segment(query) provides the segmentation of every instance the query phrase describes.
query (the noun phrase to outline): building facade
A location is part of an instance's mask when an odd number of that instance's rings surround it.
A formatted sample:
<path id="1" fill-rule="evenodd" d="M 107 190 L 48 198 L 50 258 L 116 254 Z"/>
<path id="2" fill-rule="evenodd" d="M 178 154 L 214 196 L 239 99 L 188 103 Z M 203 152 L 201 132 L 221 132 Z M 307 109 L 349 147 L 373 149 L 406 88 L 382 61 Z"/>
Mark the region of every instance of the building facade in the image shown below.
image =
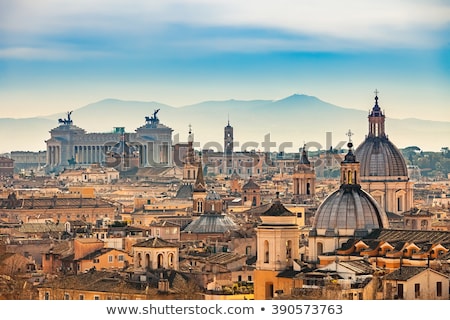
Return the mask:
<path id="1" fill-rule="evenodd" d="M 297 215 L 288 210 L 277 198 L 271 206 L 271 207 L 260 216 L 262 223 L 256 228 L 257 238 L 257 254 L 256 269 L 254 272 L 254 277 L 255 285 L 254 290 L 255 300 L 273 299 L 277 292 L 289 292 L 293 284 L 296 280 L 291 276 L 282 276 L 283 271 L 288 270 L 293 268 L 295 259 L 299 258 L 299 240 L 300 236 L 299 227 L 297 223 Z"/>
<path id="2" fill-rule="evenodd" d="M 95 163 L 106 164 L 108 159 L 112 157 L 116 159 L 112 164 L 115 166 L 119 166 L 123 169 L 125 161 L 130 155 L 125 153 L 125 149 L 118 148 L 119 145 L 125 143 L 138 159 L 137 163 L 137 167 L 172 166 L 173 161 L 172 150 L 172 129 L 160 123 L 159 118 L 156 116 L 160 109 L 156 109 L 151 117 L 146 116 L 144 125 L 136 129 L 134 133 L 125 133 L 124 128 L 120 127 L 116 127 L 112 132 L 106 133 L 88 133 L 83 129 L 76 126 L 71 118 L 71 112 L 67 113 L 67 118 L 63 119 L 59 119 L 59 126 L 50 131 L 51 137 L 46 141 L 47 151 L 46 168 L 47 172 L 59 172 L 66 167 L 77 165 L 78 166 L 89 166 Z M 120 149 L 120 153 L 116 152 Z"/>
<path id="3" fill-rule="evenodd" d="M 1 179 L 8 178 L 12 178 L 14 173 L 14 160 L 10 158 L 6 157 L 0 157 L 0 177 Z"/>

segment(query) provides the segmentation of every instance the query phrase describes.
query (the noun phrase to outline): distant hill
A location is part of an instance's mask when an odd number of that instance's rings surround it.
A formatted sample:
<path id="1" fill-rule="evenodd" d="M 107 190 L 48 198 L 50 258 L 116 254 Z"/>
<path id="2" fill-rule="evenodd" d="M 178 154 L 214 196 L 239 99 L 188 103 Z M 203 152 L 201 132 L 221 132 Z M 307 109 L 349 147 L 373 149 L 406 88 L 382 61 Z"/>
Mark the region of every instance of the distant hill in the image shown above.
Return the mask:
<path id="1" fill-rule="evenodd" d="M 288 146 L 285 151 L 295 151 L 305 143 L 313 144 L 323 149 L 326 148 L 326 132 L 332 132 L 331 146 L 340 147 L 347 139 L 346 134 L 350 128 L 354 134 L 352 138 L 356 146 L 363 141 L 368 130 L 367 111 L 343 108 L 323 101 L 315 97 L 304 95 L 293 95 L 280 100 L 259 100 L 241 101 L 237 100 L 217 101 L 208 101 L 177 108 L 157 102 L 126 101 L 113 99 L 99 101 L 74 110 L 71 116 L 75 124 L 89 132 L 110 132 L 115 127 L 125 127 L 126 132 L 132 132 L 145 123 L 145 116 L 151 116 L 155 109 L 160 109 L 158 115 L 160 122 L 173 129 L 174 142 L 185 142 L 191 124 L 195 141 L 199 143 L 198 148 L 223 146 L 223 129 L 229 120 L 234 129 L 234 140 L 240 145 L 234 149 L 240 151 L 243 144 L 251 144 L 251 149 L 264 150 L 262 143 L 270 134 L 270 141 L 276 143 L 269 151 L 280 151 L 280 144 Z M 443 122 L 415 119 L 398 119 L 386 118 L 386 131 L 394 144 L 400 148 L 415 145 L 426 151 L 439 151 L 442 147 L 449 146 L 450 122 Z M 46 150 L 45 140 L 50 137 L 49 131 L 58 125 L 58 118 L 64 117 L 63 113 L 45 117 L 21 119 L 0 119 L 0 133 L 3 138 L 0 147 L 0 152 Z M 373 106 L 367 105 L 368 111 Z"/>

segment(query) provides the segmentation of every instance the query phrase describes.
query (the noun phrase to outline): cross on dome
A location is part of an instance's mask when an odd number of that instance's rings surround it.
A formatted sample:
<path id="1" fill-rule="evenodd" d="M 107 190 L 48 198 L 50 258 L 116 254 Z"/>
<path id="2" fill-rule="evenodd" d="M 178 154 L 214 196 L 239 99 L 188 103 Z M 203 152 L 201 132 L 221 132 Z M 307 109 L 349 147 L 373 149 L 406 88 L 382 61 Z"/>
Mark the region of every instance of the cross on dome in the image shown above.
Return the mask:
<path id="1" fill-rule="evenodd" d="M 349 139 L 349 143 L 353 142 L 352 141 L 351 136 L 355 134 L 349 129 L 347 133 L 345 134 L 347 135 Z"/>

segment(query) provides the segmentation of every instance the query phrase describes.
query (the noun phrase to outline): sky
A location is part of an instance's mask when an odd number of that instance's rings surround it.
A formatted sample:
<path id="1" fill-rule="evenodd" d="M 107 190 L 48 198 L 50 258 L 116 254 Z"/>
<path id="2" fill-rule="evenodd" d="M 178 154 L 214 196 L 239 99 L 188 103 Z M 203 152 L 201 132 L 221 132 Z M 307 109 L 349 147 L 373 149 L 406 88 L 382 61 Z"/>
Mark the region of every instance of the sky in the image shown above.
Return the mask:
<path id="1" fill-rule="evenodd" d="M 315 96 L 324 101 L 347 108 L 367 110 L 373 106 L 374 91 L 378 89 L 387 117 L 450 121 L 450 43 L 450 2 L 446 0 L 377 0 L 279 0 L 275 1 L 237 0 L 133 0 L 0 0 L 0 118 L 22 118 L 47 115 L 76 109 L 106 98 L 141 101 L 155 101 L 177 107 L 209 100 L 226 100 L 281 99 L 296 93 Z"/>

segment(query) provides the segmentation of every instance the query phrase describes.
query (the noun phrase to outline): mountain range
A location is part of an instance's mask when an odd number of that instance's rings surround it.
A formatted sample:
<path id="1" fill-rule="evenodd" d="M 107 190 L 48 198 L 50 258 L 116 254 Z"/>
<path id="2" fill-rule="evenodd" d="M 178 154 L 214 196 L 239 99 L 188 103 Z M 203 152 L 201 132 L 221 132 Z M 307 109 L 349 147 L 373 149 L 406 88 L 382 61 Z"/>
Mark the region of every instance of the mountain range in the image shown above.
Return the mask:
<path id="1" fill-rule="evenodd" d="M 296 151 L 305 144 L 322 150 L 330 146 L 338 148 L 344 147 L 348 138 L 347 131 L 352 130 L 352 139 L 356 147 L 363 140 L 368 131 L 368 112 L 373 106 L 367 106 L 367 111 L 345 108 L 325 102 L 315 97 L 301 94 L 297 94 L 278 100 L 256 100 L 242 101 L 238 100 L 208 101 L 181 107 L 174 107 L 158 102 L 127 101 L 114 99 L 105 99 L 74 110 L 71 116 L 73 124 L 90 132 L 111 132 L 114 127 L 125 127 L 125 132 L 133 132 L 137 128 L 145 124 L 145 117 L 152 115 L 155 110 L 159 109 L 157 115 L 161 123 L 173 129 L 173 142 L 186 142 L 190 125 L 194 135 L 195 147 L 199 149 L 223 146 L 224 127 L 229 123 L 234 130 L 235 151 L 240 151 L 243 144 L 251 144 L 250 149 L 277 151 L 283 150 L 287 152 Z M 13 151 L 37 151 L 46 149 L 45 141 L 50 137 L 49 131 L 59 125 L 58 120 L 67 116 L 63 113 L 41 117 L 18 119 L 0 118 L 0 133 L 3 138 L 0 147 L 0 153 L 7 153 Z M 400 148 L 416 146 L 425 151 L 438 151 L 443 147 L 449 146 L 450 122 L 422 120 L 410 118 L 404 119 L 395 119 L 386 117 L 386 132 L 393 143 Z M 261 142 L 272 141 L 270 149 Z M 325 140 L 329 131 L 332 137 L 331 141 Z"/>

